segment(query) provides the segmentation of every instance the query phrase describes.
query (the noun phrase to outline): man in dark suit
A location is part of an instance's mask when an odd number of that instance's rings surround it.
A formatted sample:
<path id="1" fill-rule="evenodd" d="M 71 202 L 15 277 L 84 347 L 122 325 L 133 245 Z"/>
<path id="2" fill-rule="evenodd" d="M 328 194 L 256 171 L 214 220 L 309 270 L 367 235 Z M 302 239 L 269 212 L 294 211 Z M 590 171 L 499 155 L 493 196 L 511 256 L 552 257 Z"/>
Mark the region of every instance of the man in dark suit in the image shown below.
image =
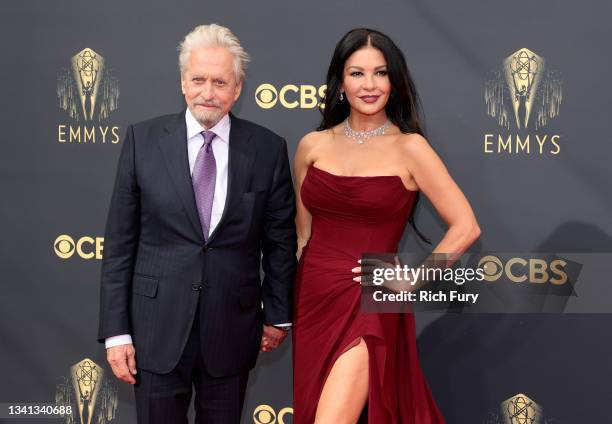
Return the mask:
<path id="1" fill-rule="evenodd" d="M 181 86 L 188 108 L 179 114 L 164 116 L 129 126 L 120 157 L 107 223 L 101 281 L 99 341 L 106 343 L 108 360 L 116 377 L 135 386 L 138 423 L 187 424 L 187 409 L 195 386 L 196 423 L 239 423 L 249 370 L 254 367 L 259 351 L 269 351 L 282 343 L 291 320 L 292 287 L 296 264 L 295 204 L 285 140 L 266 129 L 229 113 L 240 94 L 248 57 L 233 34 L 226 28 L 216 25 L 203 25 L 188 34 L 180 47 Z M 260 282 L 260 263 L 266 275 Z"/>

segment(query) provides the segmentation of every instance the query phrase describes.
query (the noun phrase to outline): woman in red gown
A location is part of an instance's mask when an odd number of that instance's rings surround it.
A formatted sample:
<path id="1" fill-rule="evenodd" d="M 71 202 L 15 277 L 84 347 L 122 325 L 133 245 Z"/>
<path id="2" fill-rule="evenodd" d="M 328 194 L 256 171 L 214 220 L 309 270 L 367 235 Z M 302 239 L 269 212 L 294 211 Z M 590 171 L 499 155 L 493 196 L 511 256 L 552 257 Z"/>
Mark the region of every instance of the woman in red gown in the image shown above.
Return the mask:
<path id="1" fill-rule="evenodd" d="M 470 205 L 424 137 L 419 118 L 418 99 L 402 53 L 388 37 L 376 30 L 356 29 L 346 34 L 337 45 L 328 71 L 322 123 L 317 131 L 306 135 L 299 143 L 294 162 L 298 207 L 296 219 L 300 262 L 296 279 L 293 330 L 294 380 L 294 424 L 390 423 L 435 424 L 445 422 L 421 372 L 417 352 L 413 314 L 374 314 L 360 312 L 359 258 L 366 252 L 396 252 L 407 222 L 412 222 L 412 213 L 420 192 L 426 195 L 449 227 L 444 237 L 434 249 L 434 253 L 463 253 L 479 235 L 480 231 Z"/>

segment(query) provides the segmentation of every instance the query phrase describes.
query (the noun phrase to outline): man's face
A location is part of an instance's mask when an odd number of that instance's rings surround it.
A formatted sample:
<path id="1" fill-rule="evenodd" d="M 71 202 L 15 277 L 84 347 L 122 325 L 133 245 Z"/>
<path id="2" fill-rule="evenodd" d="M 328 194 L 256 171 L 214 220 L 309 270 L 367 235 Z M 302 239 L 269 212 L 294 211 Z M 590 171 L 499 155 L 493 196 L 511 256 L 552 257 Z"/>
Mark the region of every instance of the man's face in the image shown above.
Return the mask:
<path id="1" fill-rule="evenodd" d="M 181 86 L 188 108 L 201 125 L 207 128 L 214 126 L 222 117 L 230 111 L 233 105 L 240 95 L 242 84 L 237 82 L 234 70 L 234 60 L 228 49 L 219 47 L 193 49 L 181 79 Z"/>

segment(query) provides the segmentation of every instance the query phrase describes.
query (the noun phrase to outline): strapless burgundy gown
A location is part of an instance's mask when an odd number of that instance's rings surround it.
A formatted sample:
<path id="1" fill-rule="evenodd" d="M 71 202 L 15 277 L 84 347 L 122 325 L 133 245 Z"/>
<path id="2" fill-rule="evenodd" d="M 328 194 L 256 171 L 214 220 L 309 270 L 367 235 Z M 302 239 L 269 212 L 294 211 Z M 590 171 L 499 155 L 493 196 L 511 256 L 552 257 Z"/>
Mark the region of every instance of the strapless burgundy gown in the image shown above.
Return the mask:
<path id="1" fill-rule="evenodd" d="M 301 199 L 312 216 L 311 238 L 303 250 L 296 278 L 293 327 L 294 395 L 294 411 L 293 422 L 297 424 L 312 424 L 323 385 L 336 359 L 344 352 L 364 338 L 369 352 L 369 389 L 368 404 L 360 422 L 375 424 L 435 424 L 444 422 L 422 374 L 417 354 L 414 318 L 412 314 L 387 313 L 381 314 L 360 312 L 360 284 L 352 280 L 355 275 L 351 272 L 364 252 L 396 252 L 410 213 L 414 205 L 416 192 L 407 190 L 398 176 L 349 177 L 332 174 L 310 165 L 301 188 Z"/>

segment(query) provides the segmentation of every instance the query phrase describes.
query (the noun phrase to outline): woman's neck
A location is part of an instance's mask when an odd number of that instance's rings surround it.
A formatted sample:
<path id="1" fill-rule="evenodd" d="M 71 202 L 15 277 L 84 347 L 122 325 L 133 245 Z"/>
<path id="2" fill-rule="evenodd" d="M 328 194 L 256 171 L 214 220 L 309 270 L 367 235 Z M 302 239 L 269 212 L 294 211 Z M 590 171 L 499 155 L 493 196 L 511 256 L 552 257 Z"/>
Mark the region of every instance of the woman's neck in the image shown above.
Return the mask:
<path id="1" fill-rule="evenodd" d="M 366 115 L 352 110 L 348 118 L 349 125 L 354 131 L 358 131 L 362 132 L 366 131 L 370 131 L 380 127 L 386 123 L 388 119 L 384 109 L 378 113 L 374 115 Z"/>

